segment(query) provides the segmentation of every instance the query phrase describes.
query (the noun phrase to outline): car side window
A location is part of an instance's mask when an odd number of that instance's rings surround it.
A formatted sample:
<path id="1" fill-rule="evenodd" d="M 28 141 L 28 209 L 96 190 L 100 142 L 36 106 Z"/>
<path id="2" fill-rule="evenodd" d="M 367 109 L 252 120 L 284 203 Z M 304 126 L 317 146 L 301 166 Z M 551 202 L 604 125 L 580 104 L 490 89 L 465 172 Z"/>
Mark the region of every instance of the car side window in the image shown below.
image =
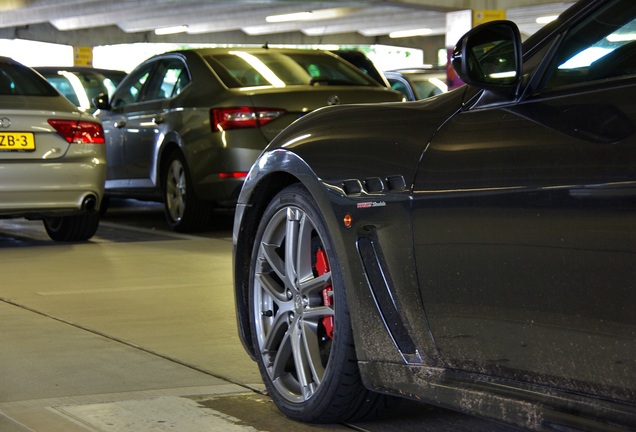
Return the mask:
<path id="1" fill-rule="evenodd" d="M 174 69 L 174 74 L 172 77 L 174 83 L 171 97 L 174 97 L 181 93 L 183 90 L 191 81 L 190 76 L 186 67 L 183 67 L 178 69 Z"/>
<path id="2" fill-rule="evenodd" d="M 163 60 L 158 69 L 145 97 L 145 100 L 156 100 L 167 99 L 176 96 L 190 81 L 188 72 L 184 63 L 177 59 Z"/>
<path id="3" fill-rule="evenodd" d="M 632 19 L 636 6 L 636 2 L 623 0 L 602 8 L 594 15 L 578 25 L 566 34 L 564 40 L 551 64 L 545 85 L 546 89 L 556 89 L 572 85 L 631 75 L 636 75 L 636 19 Z"/>
<path id="4" fill-rule="evenodd" d="M 147 81 L 154 65 L 150 64 L 141 69 L 127 82 L 128 84 L 114 95 L 112 103 L 113 108 L 121 107 L 133 103 L 141 101 L 143 88 Z"/>
<path id="5" fill-rule="evenodd" d="M 178 95 L 189 82 L 189 74 L 184 64 L 179 61 L 172 61 L 167 67 L 160 87 L 163 93 L 168 98 Z"/>

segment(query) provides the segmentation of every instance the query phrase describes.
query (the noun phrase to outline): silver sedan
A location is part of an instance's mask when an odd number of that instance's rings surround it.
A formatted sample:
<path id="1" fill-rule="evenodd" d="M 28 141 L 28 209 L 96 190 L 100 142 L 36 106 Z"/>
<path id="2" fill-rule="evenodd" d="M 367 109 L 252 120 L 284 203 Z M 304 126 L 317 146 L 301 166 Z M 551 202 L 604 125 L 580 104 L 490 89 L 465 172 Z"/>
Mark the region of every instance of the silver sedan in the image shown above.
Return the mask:
<path id="1" fill-rule="evenodd" d="M 90 239 L 95 233 L 99 224 L 99 206 L 103 196 L 106 171 L 106 161 L 103 129 L 99 120 L 90 114 L 83 113 L 56 90 L 43 78 L 31 69 L 8 58 L 0 57 L 0 218 L 13 218 L 42 219 L 49 237 L 57 241 L 80 241 Z"/>

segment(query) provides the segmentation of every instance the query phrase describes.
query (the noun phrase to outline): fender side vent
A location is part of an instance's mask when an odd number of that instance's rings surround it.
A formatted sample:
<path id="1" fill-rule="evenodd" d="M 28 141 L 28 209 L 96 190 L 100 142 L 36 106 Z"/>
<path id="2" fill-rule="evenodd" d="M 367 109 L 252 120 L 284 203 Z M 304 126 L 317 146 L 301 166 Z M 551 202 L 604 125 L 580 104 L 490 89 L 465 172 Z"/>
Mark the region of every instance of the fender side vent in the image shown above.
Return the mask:
<path id="1" fill-rule="evenodd" d="M 384 321 L 386 327 L 405 360 L 409 362 L 420 358 L 415 345 L 408 333 L 398 311 L 391 288 L 392 284 L 391 278 L 386 268 L 386 264 L 380 247 L 376 239 L 365 237 L 360 237 L 357 242 L 358 248 L 374 299 Z"/>
<path id="2" fill-rule="evenodd" d="M 402 176 L 395 175 L 397 176 L 389 176 L 387 179 L 388 190 L 393 191 L 404 191 L 407 189 L 406 182 L 405 178 Z"/>
<path id="3" fill-rule="evenodd" d="M 364 180 L 364 184 L 365 184 L 367 192 L 372 193 L 379 193 L 383 192 L 385 188 L 384 186 L 384 182 L 379 177 L 375 177 L 373 178 L 368 178 Z"/>
<path id="4" fill-rule="evenodd" d="M 359 195 L 364 192 L 372 194 L 377 194 L 387 192 L 403 192 L 407 190 L 406 179 L 401 175 L 394 175 L 386 178 L 374 177 L 365 178 L 364 180 L 352 179 L 343 180 L 338 184 L 334 185 L 340 187 L 346 195 Z"/>
<path id="5" fill-rule="evenodd" d="M 360 194 L 362 191 L 362 185 L 360 181 L 358 180 L 352 179 L 354 180 L 346 180 L 342 182 L 342 187 L 346 195 L 353 195 Z"/>

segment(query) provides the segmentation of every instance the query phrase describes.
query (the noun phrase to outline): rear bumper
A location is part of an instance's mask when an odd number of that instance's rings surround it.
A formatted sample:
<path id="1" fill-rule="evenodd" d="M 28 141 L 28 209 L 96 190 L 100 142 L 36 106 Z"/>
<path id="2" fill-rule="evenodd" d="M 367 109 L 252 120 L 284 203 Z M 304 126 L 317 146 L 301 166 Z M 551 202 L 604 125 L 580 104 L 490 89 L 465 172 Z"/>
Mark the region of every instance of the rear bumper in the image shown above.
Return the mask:
<path id="1" fill-rule="evenodd" d="M 49 216 L 70 215 L 98 210 L 104 195 L 104 184 L 106 172 L 105 157 L 96 154 L 85 155 L 54 161 L 35 160 L 6 163 L 1 165 L 0 176 L 0 218 L 13 217 L 39 218 Z"/>
<path id="2" fill-rule="evenodd" d="M 96 212 L 99 208 L 103 195 L 95 191 L 78 190 L 78 191 L 66 190 L 68 191 L 48 191 L 44 194 L 41 192 L 11 193 L 0 193 L 0 218 L 24 217 L 28 219 L 40 219 L 44 217 L 72 215 L 83 213 Z"/>
<path id="3" fill-rule="evenodd" d="M 195 193 L 199 199 L 212 202 L 224 207 L 232 207 L 236 204 L 242 185 L 244 181 L 244 177 L 234 178 L 222 178 L 221 173 L 247 173 L 262 151 L 262 149 L 236 148 L 226 148 L 218 151 L 214 156 L 207 159 L 203 158 L 204 163 L 196 163 L 192 165 Z"/>

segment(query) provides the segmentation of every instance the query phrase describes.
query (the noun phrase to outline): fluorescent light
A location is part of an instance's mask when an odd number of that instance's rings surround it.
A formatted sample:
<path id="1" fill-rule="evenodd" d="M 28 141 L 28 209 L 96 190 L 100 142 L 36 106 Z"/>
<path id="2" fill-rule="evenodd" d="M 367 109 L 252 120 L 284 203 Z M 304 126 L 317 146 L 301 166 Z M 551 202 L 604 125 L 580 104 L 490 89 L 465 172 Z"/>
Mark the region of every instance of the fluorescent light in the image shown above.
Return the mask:
<path id="1" fill-rule="evenodd" d="M 326 9 L 285 14 L 266 16 L 266 22 L 275 23 L 295 21 L 301 21 L 320 20 L 337 18 L 351 12 L 351 8 L 335 8 L 331 9 Z"/>
<path id="2" fill-rule="evenodd" d="M 296 13 L 293 13 L 277 15 L 267 16 L 265 21 L 272 23 L 282 22 L 310 20 L 312 16 L 312 12 L 300 12 Z"/>
<path id="3" fill-rule="evenodd" d="M 184 25 L 179 25 L 181 26 L 177 26 L 167 27 L 155 29 L 154 33 L 157 35 L 167 35 L 172 34 L 183 33 L 187 31 L 188 27 Z"/>
<path id="4" fill-rule="evenodd" d="M 402 38 L 409 37 L 424 36 L 432 34 L 432 29 L 428 28 L 422 28 L 418 29 L 405 30 L 390 32 L 389 35 L 390 38 Z"/>
<path id="5" fill-rule="evenodd" d="M 555 20 L 558 18 L 558 15 L 552 15 L 550 16 L 537 17 L 536 22 L 538 24 L 546 24 Z"/>

